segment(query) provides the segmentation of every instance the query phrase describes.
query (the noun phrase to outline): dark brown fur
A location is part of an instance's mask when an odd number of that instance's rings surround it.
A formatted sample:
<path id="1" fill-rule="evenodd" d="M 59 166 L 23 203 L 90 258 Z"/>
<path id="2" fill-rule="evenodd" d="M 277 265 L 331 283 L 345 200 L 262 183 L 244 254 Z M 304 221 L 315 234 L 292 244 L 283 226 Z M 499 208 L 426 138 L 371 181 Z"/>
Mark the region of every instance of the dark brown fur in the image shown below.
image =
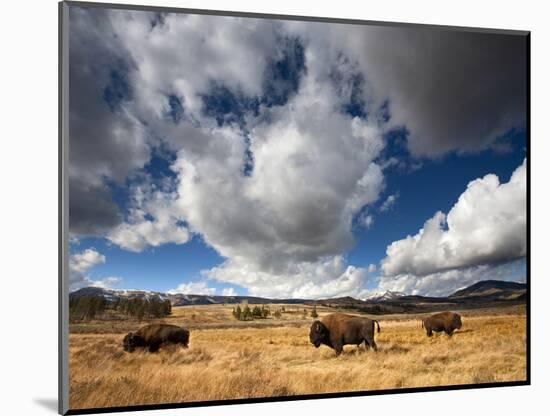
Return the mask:
<path id="1" fill-rule="evenodd" d="M 378 332 L 380 332 L 380 327 L 377 321 L 364 317 L 351 315 L 340 313 L 334 313 L 324 317 L 321 321 L 317 320 L 313 323 L 310 329 L 310 341 L 317 348 L 322 344 L 326 345 L 335 350 L 337 356 L 341 354 L 344 345 L 352 344 L 359 346 L 365 341 L 365 349 L 372 347 L 376 352 L 377 346 L 374 340 L 375 322 L 378 327 Z"/>
<path id="2" fill-rule="evenodd" d="M 160 348 L 161 344 L 172 344 L 181 345 L 185 348 L 188 348 L 189 338 L 189 331 L 179 326 L 166 324 L 150 324 L 140 328 L 137 332 L 130 332 L 124 337 L 123 344 L 124 351 L 133 352 L 136 347 L 146 347 L 151 352 L 156 352 Z"/>
<path id="3" fill-rule="evenodd" d="M 452 336 L 453 331 L 462 327 L 461 317 L 459 314 L 452 312 L 440 312 L 442 313 L 437 313 L 426 318 L 422 320 L 422 327 L 426 329 L 427 334 L 430 338 L 432 336 L 432 332 L 440 332 L 444 331 L 448 336 Z"/>

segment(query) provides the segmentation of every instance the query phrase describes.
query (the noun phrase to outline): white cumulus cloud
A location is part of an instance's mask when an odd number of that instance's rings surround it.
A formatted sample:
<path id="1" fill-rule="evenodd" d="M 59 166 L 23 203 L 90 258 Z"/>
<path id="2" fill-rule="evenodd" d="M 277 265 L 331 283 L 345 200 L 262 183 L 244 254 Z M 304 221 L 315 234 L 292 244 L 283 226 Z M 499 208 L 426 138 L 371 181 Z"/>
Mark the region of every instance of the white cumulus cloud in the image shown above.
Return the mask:
<path id="1" fill-rule="evenodd" d="M 222 291 L 222 295 L 225 296 L 236 296 L 237 294 L 236 290 L 235 289 L 231 287 L 232 288 L 224 288 Z"/>
<path id="2" fill-rule="evenodd" d="M 374 222 L 374 220 L 373 216 L 367 213 L 364 213 L 360 215 L 358 220 L 360 225 L 361 225 L 366 229 L 370 228 Z"/>
<path id="3" fill-rule="evenodd" d="M 385 212 L 389 210 L 393 207 L 397 200 L 399 196 L 398 192 L 397 194 L 393 194 L 388 196 L 381 206 L 380 209 L 381 212 Z"/>
<path id="4" fill-rule="evenodd" d="M 421 276 L 453 269 L 510 261 L 526 256 L 526 160 L 513 172 L 509 182 L 501 183 L 496 175 L 490 174 L 469 183 L 467 188 L 447 215 L 439 211 L 423 225 L 417 234 L 392 243 L 387 249 L 387 256 L 381 261 L 381 270 L 385 276 L 396 276 L 406 274 Z"/>
<path id="5" fill-rule="evenodd" d="M 119 277 L 111 276 L 98 279 L 90 277 L 91 270 L 97 265 L 105 263 L 106 257 L 91 247 L 80 252 L 72 254 L 69 259 L 69 290 L 71 291 L 88 286 L 107 288 L 114 286 L 121 282 L 122 279 Z"/>
<path id="6" fill-rule="evenodd" d="M 189 240 L 190 234 L 187 228 L 181 224 L 183 217 L 178 211 L 174 204 L 177 194 L 154 189 L 146 182 L 134 190 L 132 201 L 132 206 L 129 210 L 129 220 L 115 227 L 107 234 L 106 238 L 113 243 L 124 249 L 135 252 L 140 252 L 148 247 L 156 247 L 168 243 L 183 244 Z"/>
<path id="7" fill-rule="evenodd" d="M 381 130 L 375 121 L 369 122 L 337 111 L 342 99 L 329 81 L 330 73 L 323 60 L 324 55 L 311 48 L 306 53 L 307 76 L 303 79 L 298 92 L 286 106 L 265 110 L 267 123 L 262 118 L 255 120 L 249 135 L 254 163 L 252 175 L 248 177 L 242 175 L 244 143 L 238 132 L 229 127 L 217 128 L 210 133 L 216 138 L 206 152 L 180 151 L 173 168 L 179 173 L 178 207 L 193 231 L 201 234 L 206 242 L 228 261 L 212 270 L 209 277 L 247 287 L 251 294 L 289 296 L 320 296 L 358 291 L 362 284 L 363 269 L 348 266 L 335 269 L 325 266 L 332 261 L 342 264 L 340 255 L 353 246 L 352 219 L 363 207 L 376 201 L 383 187 L 383 169 L 375 162 L 384 145 Z M 318 269 L 334 271 L 325 281 L 309 271 Z"/>
<path id="8" fill-rule="evenodd" d="M 190 281 L 192 282 L 188 282 L 180 284 L 174 289 L 170 289 L 167 293 L 172 294 L 186 294 L 203 295 L 207 295 L 211 296 L 216 294 L 216 288 L 207 286 L 209 285 L 204 281 L 194 281 L 196 282 Z"/>
<path id="9" fill-rule="evenodd" d="M 279 298 L 324 298 L 346 296 L 358 296 L 367 281 L 367 269 L 352 266 L 347 264 L 346 259 L 342 256 L 331 256 L 312 262 L 288 262 L 279 268 L 278 272 L 263 269 L 253 262 L 244 264 L 240 261 L 229 260 L 220 266 L 204 272 L 205 276 L 209 278 L 240 285 L 246 287 L 250 295 Z"/>
<path id="10" fill-rule="evenodd" d="M 123 280 L 119 277 L 111 276 L 103 278 L 96 280 L 94 280 L 90 281 L 89 286 L 104 288 L 111 288 L 119 284 Z"/>

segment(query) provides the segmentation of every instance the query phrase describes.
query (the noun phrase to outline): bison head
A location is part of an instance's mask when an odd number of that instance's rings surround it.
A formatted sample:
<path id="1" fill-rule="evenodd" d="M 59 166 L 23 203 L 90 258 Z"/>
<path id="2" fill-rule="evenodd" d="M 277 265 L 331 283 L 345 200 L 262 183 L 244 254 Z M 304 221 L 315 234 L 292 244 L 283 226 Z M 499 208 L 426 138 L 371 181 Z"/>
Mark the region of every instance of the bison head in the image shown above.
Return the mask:
<path id="1" fill-rule="evenodd" d="M 328 339 L 329 333 L 328 329 L 323 323 L 316 319 L 313 323 L 310 329 L 310 342 L 317 348 L 324 342 Z"/>
<path id="2" fill-rule="evenodd" d="M 124 337 L 123 342 L 123 346 L 124 350 L 128 352 L 132 352 L 134 351 L 136 347 L 142 346 L 144 345 L 144 341 L 142 337 L 138 335 L 133 332 L 130 332 Z"/>

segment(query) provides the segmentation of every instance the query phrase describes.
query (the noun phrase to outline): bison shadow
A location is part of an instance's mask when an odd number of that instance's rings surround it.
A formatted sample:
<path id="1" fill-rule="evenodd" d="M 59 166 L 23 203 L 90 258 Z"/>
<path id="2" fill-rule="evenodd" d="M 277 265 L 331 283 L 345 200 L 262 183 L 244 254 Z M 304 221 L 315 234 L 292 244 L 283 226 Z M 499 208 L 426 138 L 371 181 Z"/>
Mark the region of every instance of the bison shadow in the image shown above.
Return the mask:
<path id="1" fill-rule="evenodd" d="M 327 359 L 331 360 L 334 359 L 336 360 L 342 358 L 342 357 L 349 358 L 356 356 L 363 356 L 376 355 L 380 350 L 377 352 L 370 348 L 367 350 L 364 345 L 359 346 L 353 346 L 347 345 L 349 346 L 344 346 L 342 351 L 339 356 L 335 355 L 333 351 L 329 354 L 323 354 L 323 359 Z"/>
<path id="2" fill-rule="evenodd" d="M 391 346 L 381 348 L 381 349 L 383 352 L 394 353 L 408 353 L 410 350 L 410 348 L 404 347 L 400 345 L 396 344 L 389 345 Z"/>
<path id="3" fill-rule="evenodd" d="M 472 329 L 467 329 L 465 330 L 459 330 L 454 332 L 454 334 L 462 334 L 474 332 Z"/>
<path id="4" fill-rule="evenodd" d="M 434 332 L 432 336 L 427 338 L 432 340 L 439 339 L 451 339 L 455 336 L 474 332 L 475 331 L 471 329 L 468 329 L 464 330 L 457 330 L 453 331 L 451 335 L 446 334 L 445 332 Z"/>

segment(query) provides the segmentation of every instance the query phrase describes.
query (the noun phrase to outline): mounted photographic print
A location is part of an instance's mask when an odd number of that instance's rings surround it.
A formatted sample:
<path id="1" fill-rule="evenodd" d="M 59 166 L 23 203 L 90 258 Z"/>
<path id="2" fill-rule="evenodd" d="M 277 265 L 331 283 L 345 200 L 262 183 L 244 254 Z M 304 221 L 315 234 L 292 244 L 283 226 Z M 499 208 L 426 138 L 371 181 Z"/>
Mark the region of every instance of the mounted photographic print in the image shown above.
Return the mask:
<path id="1" fill-rule="evenodd" d="M 529 32 L 120 5 L 61 2 L 60 16 L 60 413 L 69 414 L 306 399 L 529 384 Z"/>

